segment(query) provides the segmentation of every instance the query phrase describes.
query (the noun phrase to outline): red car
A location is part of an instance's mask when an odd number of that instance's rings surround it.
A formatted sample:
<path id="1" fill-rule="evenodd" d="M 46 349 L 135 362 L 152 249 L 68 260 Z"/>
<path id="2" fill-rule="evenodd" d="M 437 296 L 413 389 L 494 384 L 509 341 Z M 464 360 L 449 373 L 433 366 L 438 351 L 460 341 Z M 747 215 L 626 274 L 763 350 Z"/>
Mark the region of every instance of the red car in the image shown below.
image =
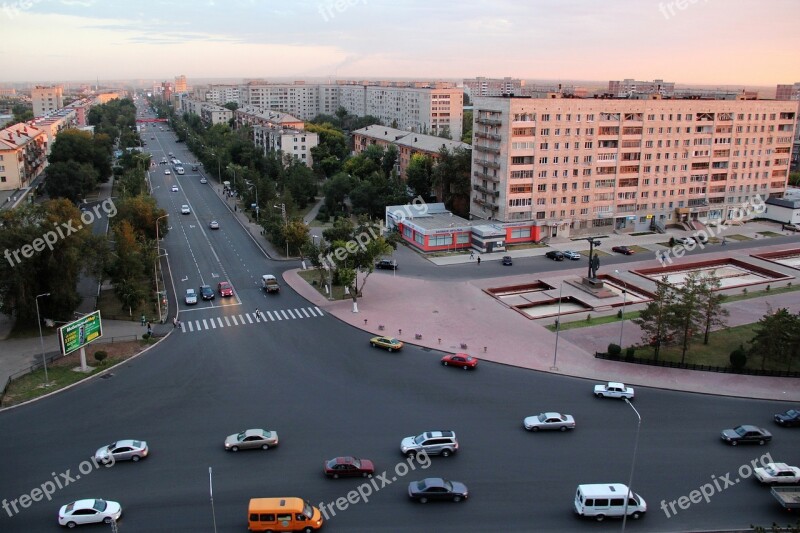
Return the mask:
<path id="1" fill-rule="evenodd" d="M 359 459 L 352 457 L 337 457 L 324 462 L 324 471 L 325 475 L 335 478 L 344 477 L 366 477 L 374 473 L 374 465 L 371 460 L 363 459 Z"/>
<path id="2" fill-rule="evenodd" d="M 626 246 L 614 246 L 616 247 L 612 247 L 612 251 L 618 253 L 625 255 L 630 255 L 634 254 L 634 250 L 631 249 Z"/>
<path id="3" fill-rule="evenodd" d="M 233 296 L 233 288 L 229 282 L 218 282 L 218 290 L 219 294 L 223 297 L 229 296 Z"/>
<path id="4" fill-rule="evenodd" d="M 442 358 L 441 363 L 444 366 L 453 366 L 460 367 L 466 370 L 475 369 L 478 363 L 477 359 L 466 354 L 460 353 L 446 355 Z"/>

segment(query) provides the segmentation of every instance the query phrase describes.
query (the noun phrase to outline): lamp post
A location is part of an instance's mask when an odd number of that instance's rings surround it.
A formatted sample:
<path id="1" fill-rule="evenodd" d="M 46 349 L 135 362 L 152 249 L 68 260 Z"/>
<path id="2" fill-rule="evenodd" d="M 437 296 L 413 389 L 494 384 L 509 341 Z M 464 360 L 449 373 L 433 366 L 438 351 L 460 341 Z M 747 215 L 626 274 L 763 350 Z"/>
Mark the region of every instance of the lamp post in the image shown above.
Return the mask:
<path id="1" fill-rule="evenodd" d="M 626 403 L 632 408 L 636 415 L 638 420 L 633 455 L 627 490 L 628 490 L 628 494 L 626 494 L 622 526 L 622 532 L 624 533 L 625 529 L 628 512 L 628 503 L 630 498 L 633 493 L 631 485 L 632 483 L 639 440 L 639 434 L 642 420 L 640 415 L 636 409 L 629 400 L 628 398 L 623 398 Z"/>
<path id="2" fill-rule="evenodd" d="M 47 368 L 43 340 L 41 324 L 41 320 L 39 312 L 38 299 L 41 297 L 50 296 L 50 293 L 45 293 L 36 296 L 35 298 L 37 315 L 37 319 L 39 330 L 40 341 L 42 357 L 43 366 L 45 375 L 44 387 L 50 386 L 49 385 L 48 373 Z"/>
<path id="3" fill-rule="evenodd" d="M 257 184 L 251 184 L 248 180 L 247 184 L 250 185 L 249 190 L 255 190 L 255 199 L 256 197 L 255 208 L 257 224 L 259 221 L 259 212 L 258 193 L 258 189 Z"/>
<path id="4" fill-rule="evenodd" d="M 619 346 L 622 347 L 623 345 L 623 337 L 624 317 L 626 302 L 627 285 L 625 281 L 620 279 L 624 286 L 622 293 L 623 294 L 622 313 L 621 320 Z M 615 274 L 620 274 L 619 270 L 614 270 Z"/>
<path id="5" fill-rule="evenodd" d="M 558 308 L 556 323 L 556 336 L 554 352 L 554 356 L 553 365 L 551 366 L 551 370 L 558 371 L 557 362 L 557 353 L 559 336 L 560 326 L 560 313 L 561 303 L 563 288 L 563 280 L 562 280 L 559 291 Z"/>
<path id="6" fill-rule="evenodd" d="M 288 227 L 288 222 L 286 214 L 285 203 L 280 203 L 281 214 L 284 221 L 285 229 Z M 289 246 L 288 239 L 285 234 L 286 246 L 286 256 L 288 260 L 289 254 Z M 279 206 L 274 204 L 273 208 L 278 208 Z"/>
<path id="7" fill-rule="evenodd" d="M 169 216 L 169 214 L 165 214 L 165 215 L 158 217 L 155 224 L 156 228 L 157 255 L 155 259 L 154 270 L 155 286 L 155 290 L 157 302 L 158 311 L 159 315 L 159 323 L 163 322 L 163 318 L 161 308 L 161 303 L 160 294 L 158 288 L 158 280 L 157 267 L 160 257 L 161 257 L 160 252 L 159 229 L 158 221 Z"/>

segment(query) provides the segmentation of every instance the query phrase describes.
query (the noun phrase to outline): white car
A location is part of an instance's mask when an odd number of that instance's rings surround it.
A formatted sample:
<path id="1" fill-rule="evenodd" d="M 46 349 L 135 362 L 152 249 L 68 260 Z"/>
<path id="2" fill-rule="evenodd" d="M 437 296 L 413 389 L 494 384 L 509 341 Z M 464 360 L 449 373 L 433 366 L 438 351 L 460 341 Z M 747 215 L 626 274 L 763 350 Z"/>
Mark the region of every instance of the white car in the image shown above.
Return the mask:
<path id="1" fill-rule="evenodd" d="M 207 179 L 204 177 L 200 179 L 200 183 L 202 184 L 206 184 L 207 183 Z"/>
<path id="2" fill-rule="evenodd" d="M 793 484 L 800 483 L 800 468 L 788 465 L 785 463 L 769 463 L 762 467 L 757 467 L 753 469 L 755 476 L 761 483 L 768 484 L 784 484 L 782 483 Z"/>
<path id="3" fill-rule="evenodd" d="M 177 185 L 173 185 L 171 188 L 171 191 L 174 192 L 179 192 L 179 189 Z"/>
<path id="4" fill-rule="evenodd" d="M 197 294 L 195 290 L 191 288 L 187 289 L 186 288 L 185 299 L 185 303 L 188 305 L 193 305 L 197 304 Z"/>
<path id="5" fill-rule="evenodd" d="M 165 175 L 171 175 L 171 171 L 169 169 L 165 169 L 164 172 Z"/>
<path id="6" fill-rule="evenodd" d="M 98 499 L 85 499 L 75 501 L 61 507 L 58 514 L 58 519 L 59 525 L 73 528 L 78 525 L 93 523 L 103 523 L 110 524 L 114 521 L 119 520 L 122 512 L 121 505 L 117 502 Z"/>
<path id="7" fill-rule="evenodd" d="M 181 207 L 181 213 L 184 214 L 189 214 L 191 213 L 189 205 L 185 204 L 184 203 Z"/>
<path id="8" fill-rule="evenodd" d="M 209 224 L 209 228 L 212 229 L 219 229 L 219 225 L 218 221 L 214 220 L 212 220 Z"/>
<path id="9" fill-rule="evenodd" d="M 623 398 L 634 399 L 634 389 L 626 386 L 622 383 L 616 382 L 607 382 L 609 383 L 596 385 L 594 388 L 594 393 L 597 398 Z"/>
<path id="10" fill-rule="evenodd" d="M 553 412 L 546 412 L 535 416 L 526 417 L 523 422 L 524 426 L 526 430 L 535 432 L 541 430 L 557 430 L 564 431 L 575 428 L 575 419 L 570 415 Z"/>
<path id="11" fill-rule="evenodd" d="M 95 454 L 95 459 L 102 464 L 126 460 L 137 462 L 141 459 L 147 457 L 149 453 L 149 449 L 146 441 L 127 439 L 125 440 L 119 440 L 97 450 Z"/>

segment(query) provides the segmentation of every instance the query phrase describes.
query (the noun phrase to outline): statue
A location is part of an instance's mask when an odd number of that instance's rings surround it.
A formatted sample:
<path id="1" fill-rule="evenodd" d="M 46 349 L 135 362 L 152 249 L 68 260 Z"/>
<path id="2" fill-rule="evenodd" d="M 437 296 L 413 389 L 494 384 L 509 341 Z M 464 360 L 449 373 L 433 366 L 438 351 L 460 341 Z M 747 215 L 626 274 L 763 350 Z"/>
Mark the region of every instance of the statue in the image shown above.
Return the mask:
<path id="1" fill-rule="evenodd" d="M 594 253 L 589 261 L 589 270 L 591 279 L 595 279 L 597 276 L 597 272 L 600 266 L 600 262 L 598 254 Z"/>

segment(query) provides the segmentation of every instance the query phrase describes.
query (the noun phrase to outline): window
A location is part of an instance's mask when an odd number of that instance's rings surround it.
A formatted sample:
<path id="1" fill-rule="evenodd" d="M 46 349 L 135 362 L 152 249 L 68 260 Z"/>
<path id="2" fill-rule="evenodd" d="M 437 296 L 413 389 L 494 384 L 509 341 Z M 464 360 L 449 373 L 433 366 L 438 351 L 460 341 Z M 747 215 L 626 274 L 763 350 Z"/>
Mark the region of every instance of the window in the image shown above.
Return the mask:
<path id="1" fill-rule="evenodd" d="M 512 239 L 525 238 L 530 238 L 530 228 L 519 228 L 517 229 L 512 229 L 511 236 Z"/>
<path id="2" fill-rule="evenodd" d="M 429 236 L 428 242 L 429 246 L 448 246 L 452 244 L 452 235 L 447 234 L 445 235 L 435 235 Z"/>

